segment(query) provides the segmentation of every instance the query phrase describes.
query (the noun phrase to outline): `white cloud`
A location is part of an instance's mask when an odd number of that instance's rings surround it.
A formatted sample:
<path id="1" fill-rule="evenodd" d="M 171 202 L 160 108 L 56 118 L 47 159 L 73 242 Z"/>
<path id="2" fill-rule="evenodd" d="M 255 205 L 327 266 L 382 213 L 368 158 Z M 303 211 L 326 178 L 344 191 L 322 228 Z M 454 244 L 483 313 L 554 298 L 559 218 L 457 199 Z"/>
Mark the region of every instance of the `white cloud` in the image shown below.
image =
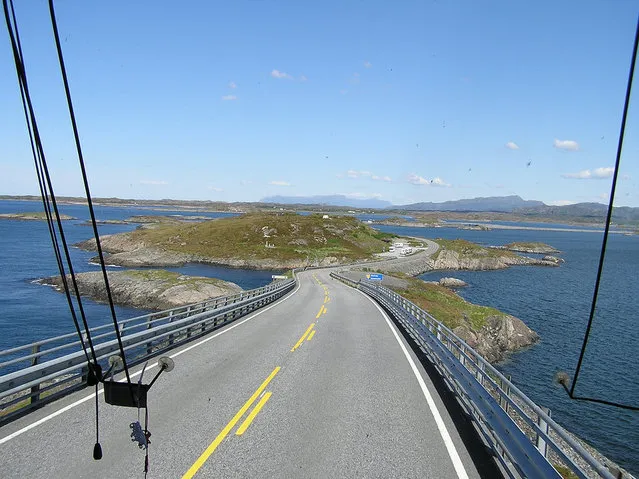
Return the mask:
<path id="1" fill-rule="evenodd" d="M 554 206 L 564 206 L 574 204 L 576 204 L 576 202 L 571 200 L 556 200 L 548 203 L 549 205 Z"/>
<path id="2" fill-rule="evenodd" d="M 291 79 L 294 78 L 290 75 L 284 72 L 280 71 L 276 69 L 273 69 L 271 73 L 271 76 L 278 79 Z"/>
<path id="3" fill-rule="evenodd" d="M 553 146 L 558 149 L 566 150 L 571 151 L 577 151 L 579 150 L 579 146 L 577 142 L 572 140 L 561 140 L 555 139 L 553 143 Z"/>
<path id="4" fill-rule="evenodd" d="M 163 180 L 140 180 L 139 184 L 150 185 L 161 186 L 170 184 L 167 181 Z"/>
<path id="5" fill-rule="evenodd" d="M 279 186 L 292 186 L 290 182 L 278 180 L 274 180 L 269 182 L 270 185 Z"/>
<path id="6" fill-rule="evenodd" d="M 365 68 L 370 68 L 372 67 L 372 63 L 368 61 L 365 61 L 363 64 Z"/>
<path id="7" fill-rule="evenodd" d="M 438 177 L 434 177 L 433 179 L 429 180 L 421 176 L 414 174 L 410 174 L 408 177 L 408 182 L 415 185 L 420 185 L 438 187 L 449 187 L 453 185 L 445 182 L 442 178 Z"/>
<path id="8" fill-rule="evenodd" d="M 209 185 L 208 190 L 216 192 L 222 192 L 225 190 L 223 189 L 218 187 L 210 186 Z"/>
<path id="9" fill-rule="evenodd" d="M 354 72 L 356 73 L 353 73 L 350 79 L 350 83 L 355 85 L 360 83 L 360 75 L 358 72 Z"/>
<path id="10" fill-rule="evenodd" d="M 379 181 L 391 182 L 392 181 L 391 177 L 387 176 L 383 176 L 373 175 L 372 174 L 371 179 Z"/>
<path id="11" fill-rule="evenodd" d="M 303 82 L 308 80 L 308 79 L 305 75 L 301 75 L 299 79 Z"/>
<path id="12" fill-rule="evenodd" d="M 519 148 L 519 146 L 515 143 L 511 141 L 505 144 L 505 147 L 511 150 L 518 150 Z"/>
<path id="13" fill-rule="evenodd" d="M 229 88 L 233 89 L 237 88 L 237 84 L 235 82 L 231 81 L 230 81 L 228 85 Z"/>
<path id="14" fill-rule="evenodd" d="M 253 184 L 253 181 L 251 180 L 240 180 L 240 185 L 244 186 L 248 185 Z"/>
<path id="15" fill-rule="evenodd" d="M 592 170 L 583 170 L 576 173 L 569 173 L 560 175 L 564 178 L 571 179 L 604 179 L 609 178 L 613 175 L 614 171 L 614 167 L 603 167 Z"/>
<path id="16" fill-rule="evenodd" d="M 235 95 L 225 95 L 220 98 L 224 101 L 232 101 L 237 100 L 237 96 Z"/>
<path id="17" fill-rule="evenodd" d="M 391 182 L 392 178 L 388 176 L 384 175 L 376 175 L 369 171 L 363 170 L 358 170 L 350 169 L 346 172 L 345 176 L 349 178 L 369 178 L 376 181 L 380 181 Z M 344 174 L 338 174 L 338 178 L 344 177 Z"/>
<path id="18" fill-rule="evenodd" d="M 346 175 L 350 178 L 368 177 L 372 176 L 372 173 L 368 171 L 361 170 L 357 170 L 349 169 L 346 173 Z"/>

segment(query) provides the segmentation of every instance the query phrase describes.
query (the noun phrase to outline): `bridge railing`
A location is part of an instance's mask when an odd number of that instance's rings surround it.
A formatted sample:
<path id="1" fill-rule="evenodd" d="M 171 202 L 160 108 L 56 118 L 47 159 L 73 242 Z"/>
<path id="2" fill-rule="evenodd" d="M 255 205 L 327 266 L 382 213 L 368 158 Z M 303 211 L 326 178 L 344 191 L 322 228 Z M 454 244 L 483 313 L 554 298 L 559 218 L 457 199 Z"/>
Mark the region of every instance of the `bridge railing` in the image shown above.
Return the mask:
<path id="1" fill-rule="evenodd" d="M 412 302 L 382 285 L 368 281 L 354 281 L 337 273 L 331 273 L 332 277 L 360 290 L 373 298 L 398 320 L 435 367 L 464 410 L 473 422 L 485 443 L 490 447 L 506 472 L 511 477 L 561 477 L 558 470 L 564 475 L 572 473 L 574 477 L 585 478 L 602 477 L 611 479 L 615 477 L 606 466 L 593 457 L 575 438 L 552 419 L 549 411 L 538 406 L 488 362 L 451 330 Z"/>
<path id="2" fill-rule="evenodd" d="M 128 365 L 139 364 L 166 351 L 217 329 L 259 308 L 280 298 L 294 288 L 296 279 L 273 282 L 266 286 L 185 306 L 139 316 L 118 322 Z M 86 385 L 87 371 L 86 358 L 76 333 L 71 333 L 0 351 L 0 425 L 33 409 Z M 106 372 L 108 356 L 120 353 L 112 324 L 89 328 L 98 360 Z M 86 330 L 81 332 L 86 339 Z"/>

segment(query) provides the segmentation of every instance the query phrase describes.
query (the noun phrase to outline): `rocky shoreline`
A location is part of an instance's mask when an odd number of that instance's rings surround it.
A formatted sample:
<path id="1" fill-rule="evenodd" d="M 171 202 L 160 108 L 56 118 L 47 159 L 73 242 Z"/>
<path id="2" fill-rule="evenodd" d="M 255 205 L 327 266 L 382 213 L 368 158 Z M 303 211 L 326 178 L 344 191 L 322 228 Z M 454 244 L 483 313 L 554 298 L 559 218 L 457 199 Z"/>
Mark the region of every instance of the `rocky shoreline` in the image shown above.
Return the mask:
<path id="1" fill-rule="evenodd" d="M 27 221 L 46 221 L 47 218 L 44 212 L 36 212 L 34 213 L 4 213 L 0 214 L 0 219 L 14 220 Z M 78 218 L 63 214 L 60 214 L 60 220 L 74 220 Z"/>
<path id="2" fill-rule="evenodd" d="M 158 310 L 169 309 L 207 300 L 213 297 L 230 295 L 242 291 L 241 287 L 233 283 L 211 278 L 188 276 L 162 270 L 128 270 L 124 271 L 108 271 L 108 277 L 113 300 L 117 304 L 141 309 Z M 107 297 L 102 272 L 98 271 L 75 274 L 81 297 L 85 296 L 99 302 L 107 302 Z M 61 276 L 39 279 L 38 283 L 52 286 L 58 291 L 62 292 L 63 284 Z M 66 275 L 69 282 L 70 276 Z"/>

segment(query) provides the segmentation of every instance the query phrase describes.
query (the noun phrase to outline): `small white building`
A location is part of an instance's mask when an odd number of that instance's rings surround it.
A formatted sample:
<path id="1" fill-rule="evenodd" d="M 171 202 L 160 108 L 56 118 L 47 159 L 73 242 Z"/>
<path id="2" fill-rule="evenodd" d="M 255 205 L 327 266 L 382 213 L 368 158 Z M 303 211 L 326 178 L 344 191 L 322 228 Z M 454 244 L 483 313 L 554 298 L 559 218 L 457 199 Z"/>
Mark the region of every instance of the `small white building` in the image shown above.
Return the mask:
<path id="1" fill-rule="evenodd" d="M 322 218 L 325 219 L 329 219 L 329 215 L 324 214 Z"/>
<path id="2" fill-rule="evenodd" d="M 402 242 L 395 242 L 394 245 L 395 248 L 402 248 L 404 247 L 404 243 Z"/>

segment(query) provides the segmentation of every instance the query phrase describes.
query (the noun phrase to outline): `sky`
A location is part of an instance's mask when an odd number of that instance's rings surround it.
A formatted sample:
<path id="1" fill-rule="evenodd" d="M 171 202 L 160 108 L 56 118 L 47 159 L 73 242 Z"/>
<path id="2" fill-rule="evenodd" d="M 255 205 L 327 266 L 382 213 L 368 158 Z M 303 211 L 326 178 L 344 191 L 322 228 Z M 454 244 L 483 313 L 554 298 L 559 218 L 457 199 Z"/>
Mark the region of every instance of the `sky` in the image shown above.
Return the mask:
<path id="1" fill-rule="evenodd" d="M 551 204 L 608 201 L 639 4 L 634 0 L 578 0 L 525 2 L 460 0 L 338 1 L 237 0 L 230 2 L 190 1 L 84 2 L 57 0 L 56 13 L 92 194 L 97 197 L 255 201 L 271 195 L 299 196 L 341 194 L 354 198 L 376 198 L 397 204 L 513 194 Z M 15 2 L 30 88 L 57 195 L 83 196 L 83 189 L 45 0 Z M 0 34 L 0 195 L 39 194 L 8 36 Z M 639 207 L 639 85 L 638 81 L 628 120 L 615 204 Z"/>

